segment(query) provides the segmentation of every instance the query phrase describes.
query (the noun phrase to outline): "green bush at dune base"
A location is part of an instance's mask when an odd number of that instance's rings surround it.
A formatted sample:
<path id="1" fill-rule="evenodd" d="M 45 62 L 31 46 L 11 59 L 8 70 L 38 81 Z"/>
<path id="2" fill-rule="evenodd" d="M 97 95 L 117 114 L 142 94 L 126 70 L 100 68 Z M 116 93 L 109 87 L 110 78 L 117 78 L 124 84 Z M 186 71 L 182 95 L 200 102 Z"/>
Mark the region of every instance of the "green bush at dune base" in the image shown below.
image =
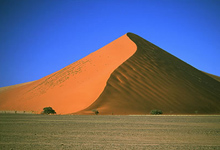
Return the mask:
<path id="1" fill-rule="evenodd" d="M 99 114 L 99 111 L 95 109 L 91 111 L 95 113 L 95 115 L 97 115 Z"/>
<path id="2" fill-rule="evenodd" d="M 159 115 L 164 113 L 160 110 L 153 110 L 149 113 L 153 115 Z"/>
<path id="3" fill-rule="evenodd" d="M 42 109 L 44 110 L 40 113 L 43 114 L 48 114 L 46 115 L 51 114 L 56 114 L 55 110 L 51 107 L 46 107 Z"/>

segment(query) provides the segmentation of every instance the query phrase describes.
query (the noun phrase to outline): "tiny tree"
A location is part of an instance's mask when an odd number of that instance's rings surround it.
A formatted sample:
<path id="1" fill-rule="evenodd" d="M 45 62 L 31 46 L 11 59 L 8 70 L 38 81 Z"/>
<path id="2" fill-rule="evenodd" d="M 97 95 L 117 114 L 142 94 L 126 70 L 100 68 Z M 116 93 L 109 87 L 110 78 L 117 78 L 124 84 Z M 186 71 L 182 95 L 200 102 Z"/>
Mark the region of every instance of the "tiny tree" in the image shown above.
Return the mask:
<path id="1" fill-rule="evenodd" d="M 96 115 L 100 114 L 99 113 L 99 111 L 95 109 L 93 110 L 92 110 L 95 114 Z"/>
<path id="2" fill-rule="evenodd" d="M 152 110 L 150 113 L 154 115 L 159 115 L 164 113 L 160 110 Z"/>
<path id="3" fill-rule="evenodd" d="M 51 107 L 47 107 L 43 108 L 42 114 L 56 114 L 55 110 Z"/>

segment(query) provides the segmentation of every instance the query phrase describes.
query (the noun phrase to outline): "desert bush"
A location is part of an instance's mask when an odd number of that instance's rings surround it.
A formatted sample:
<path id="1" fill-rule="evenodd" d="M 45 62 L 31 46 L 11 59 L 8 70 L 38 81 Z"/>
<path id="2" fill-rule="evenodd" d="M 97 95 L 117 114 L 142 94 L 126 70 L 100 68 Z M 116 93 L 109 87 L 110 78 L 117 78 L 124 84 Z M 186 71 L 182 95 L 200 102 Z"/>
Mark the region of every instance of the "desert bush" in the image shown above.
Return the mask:
<path id="1" fill-rule="evenodd" d="M 93 110 L 92 110 L 95 114 L 96 115 L 100 114 L 99 113 L 99 111 L 95 109 Z"/>
<path id="2" fill-rule="evenodd" d="M 164 113 L 160 110 L 152 110 L 150 113 L 154 115 L 159 115 Z"/>
<path id="3" fill-rule="evenodd" d="M 44 110 L 40 113 L 43 114 L 56 114 L 55 110 L 51 107 L 46 107 L 42 109 Z"/>

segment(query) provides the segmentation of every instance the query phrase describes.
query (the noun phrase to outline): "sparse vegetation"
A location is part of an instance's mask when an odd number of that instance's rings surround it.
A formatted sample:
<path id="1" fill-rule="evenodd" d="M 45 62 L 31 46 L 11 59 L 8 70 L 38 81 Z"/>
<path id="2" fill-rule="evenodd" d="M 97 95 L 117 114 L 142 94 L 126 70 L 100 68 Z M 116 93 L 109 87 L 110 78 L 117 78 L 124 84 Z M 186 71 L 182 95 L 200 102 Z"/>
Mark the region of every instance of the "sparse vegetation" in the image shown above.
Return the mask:
<path id="1" fill-rule="evenodd" d="M 43 114 L 48 114 L 46 115 L 51 114 L 56 114 L 55 110 L 51 107 L 46 107 L 42 109 L 44 110 L 40 113 Z"/>
<path id="2" fill-rule="evenodd" d="M 91 111 L 95 113 L 95 115 L 97 115 L 99 114 L 99 111 L 95 109 Z"/>
<path id="3" fill-rule="evenodd" d="M 153 110 L 149 113 L 153 115 L 159 115 L 164 113 L 160 110 Z"/>

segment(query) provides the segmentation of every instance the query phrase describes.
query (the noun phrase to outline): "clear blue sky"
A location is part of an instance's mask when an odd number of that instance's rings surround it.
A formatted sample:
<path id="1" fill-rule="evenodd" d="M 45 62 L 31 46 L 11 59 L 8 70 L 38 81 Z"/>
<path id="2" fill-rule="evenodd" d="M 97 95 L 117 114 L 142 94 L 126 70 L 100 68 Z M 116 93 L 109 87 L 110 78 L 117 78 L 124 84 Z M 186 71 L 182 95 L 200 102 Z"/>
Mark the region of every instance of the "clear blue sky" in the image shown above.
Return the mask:
<path id="1" fill-rule="evenodd" d="M 220 76 L 220 0 L 0 0 L 0 87 L 12 85 L 39 79 L 56 71 L 80 59 L 104 46 L 112 41 L 128 32 L 132 32 L 144 38 L 200 70 Z"/>

